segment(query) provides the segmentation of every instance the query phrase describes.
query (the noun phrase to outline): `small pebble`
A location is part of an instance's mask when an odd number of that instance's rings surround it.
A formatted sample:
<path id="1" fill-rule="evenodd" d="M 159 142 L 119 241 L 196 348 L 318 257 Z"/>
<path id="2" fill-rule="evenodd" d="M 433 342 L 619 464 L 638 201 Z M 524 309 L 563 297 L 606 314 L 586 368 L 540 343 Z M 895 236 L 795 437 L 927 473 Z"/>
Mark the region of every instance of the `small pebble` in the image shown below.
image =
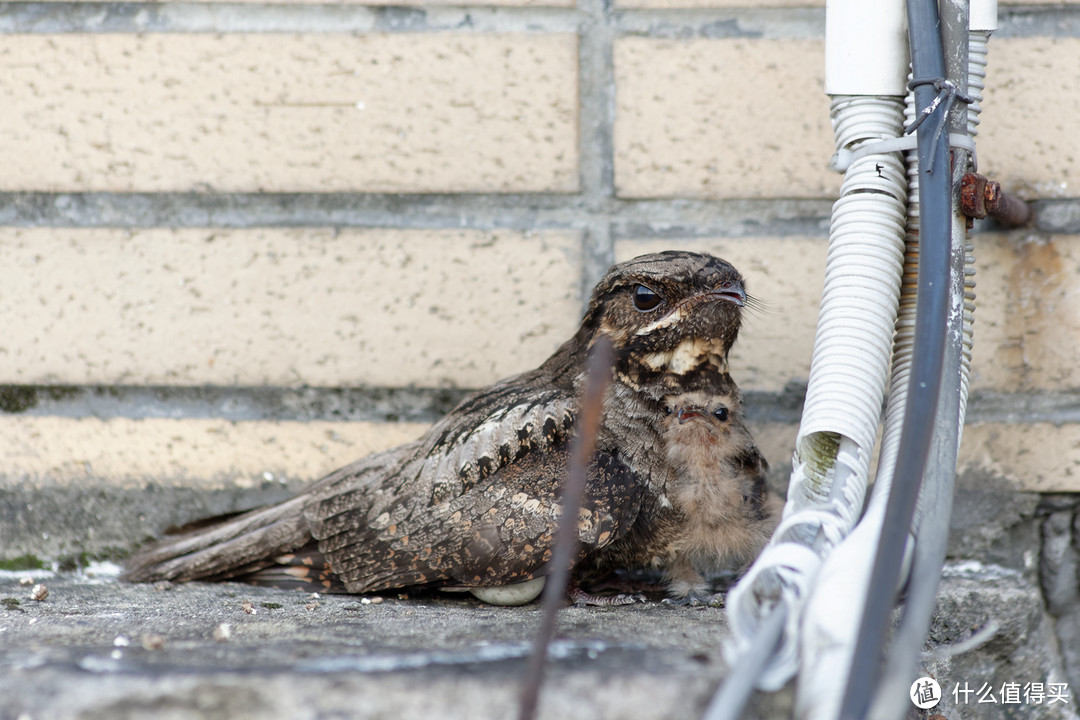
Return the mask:
<path id="1" fill-rule="evenodd" d="M 165 637 L 156 633 L 144 633 L 141 638 L 141 644 L 144 649 L 150 651 L 161 649 L 165 644 Z"/>
<path id="2" fill-rule="evenodd" d="M 229 623 L 222 623 L 213 630 L 212 636 L 215 641 L 222 642 L 228 641 L 231 637 L 231 627 Z"/>
<path id="3" fill-rule="evenodd" d="M 29 586 L 34 584 L 34 578 L 27 576 L 23 576 L 25 577 L 20 578 L 18 582 L 20 586 Z"/>
<path id="4" fill-rule="evenodd" d="M 316 609 L 320 607 L 320 603 L 316 601 L 312 601 L 305 605 L 305 609 L 311 611 Z"/>
<path id="5" fill-rule="evenodd" d="M 120 660 L 123 656 L 123 651 L 119 649 L 115 649 L 110 653 L 110 657 L 115 660 Z"/>
<path id="6" fill-rule="evenodd" d="M 241 606 L 244 613 L 253 615 L 256 614 L 256 609 L 251 601 L 243 601 Z"/>
<path id="7" fill-rule="evenodd" d="M 119 635 L 114 639 L 113 643 L 114 647 L 120 648 L 124 647 L 128 647 L 130 644 L 130 640 L 127 636 Z"/>
<path id="8" fill-rule="evenodd" d="M 31 598 L 36 601 L 43 601 L 49 596 L 49 589 L 43 584 L 36 584 L 31 591 Z"/>

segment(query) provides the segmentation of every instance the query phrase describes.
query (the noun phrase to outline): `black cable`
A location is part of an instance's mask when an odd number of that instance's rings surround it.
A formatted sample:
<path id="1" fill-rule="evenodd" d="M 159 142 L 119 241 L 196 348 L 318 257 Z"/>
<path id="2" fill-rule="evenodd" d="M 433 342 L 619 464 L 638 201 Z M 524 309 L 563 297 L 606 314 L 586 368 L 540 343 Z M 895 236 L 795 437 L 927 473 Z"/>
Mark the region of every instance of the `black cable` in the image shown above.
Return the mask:
<path id="1" fill-rule="evenodd" d="M 935 416 L 943 370 L 951 240 L 951 177 L 948 150 L 948 137 L 935 122 L 924 122 L 918 129 L 920 237 L 914 351 L 897 462 L 870 583 L 840 714 L 841 720 L 862 720 L 867 715 L 880 672 L 882 656 L 909 531 L 935 429 Z M 936 0 L 906 0 L 916 108 L 928 108 L 937 103 L 939 113 L 946 109 L 932 80 L 944 77 L 945 71 Z"/>
<path id="2" fill-rule="evenodd" d="M 960 430 L 965 412 L 962 386 L 966 363 L 963 357 L 970 317 L 965 309 L 959 316 L 949 313 L 943 377 L 937 412 L 937 432 L 919 498 L 920 519 L 905 594 L 902 616 L 893 636 L 888 659 L 871 708 L 871 718 L 900 718 L 906 715 L 902 698 L 915 678 L 918 659 L 929 629 L 947 548 Z M 953 208 L 950 291 L 950 302 L 966 302 L 963 296 L 969 288 L 966 272 L 968 260 L 966 217 L 959 207 L 959 188 L 964 174 L 971 171 L 971 157 L 963 150 L 953 147 L 952 178 Z M 970 46 L 969 8 L 962 4 L 941 15 L 941 31 L 947 76 L 962 93 L 969 89 Z M 967 135 L 970 112 L 959 109 L 949 117 L 949 132 Z"/>

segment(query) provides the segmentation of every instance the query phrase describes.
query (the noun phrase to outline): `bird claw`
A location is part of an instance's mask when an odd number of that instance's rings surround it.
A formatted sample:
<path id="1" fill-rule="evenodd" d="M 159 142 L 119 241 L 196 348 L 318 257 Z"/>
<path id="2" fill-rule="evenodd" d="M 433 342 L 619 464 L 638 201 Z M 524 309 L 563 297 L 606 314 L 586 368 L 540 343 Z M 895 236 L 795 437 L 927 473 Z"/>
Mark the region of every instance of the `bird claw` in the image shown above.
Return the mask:
<path id="1" fill-rule="evenodd" d="M 700 594 L 695 592 L 691 592 L 680 598 L 666 598 L 662 600 L 664 604 L 693 607 L 724 607 L 724 593 L 710 594 Z"/>

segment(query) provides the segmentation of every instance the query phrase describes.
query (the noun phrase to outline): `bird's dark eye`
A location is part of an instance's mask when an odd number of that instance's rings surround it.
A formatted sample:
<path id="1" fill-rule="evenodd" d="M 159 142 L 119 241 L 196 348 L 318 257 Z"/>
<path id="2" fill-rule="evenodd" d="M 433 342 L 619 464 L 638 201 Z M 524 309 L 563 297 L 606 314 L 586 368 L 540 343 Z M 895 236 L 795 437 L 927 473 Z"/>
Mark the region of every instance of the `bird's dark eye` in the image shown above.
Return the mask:
<path id="1" fill-rule="evenodd" d="M 725 407 L 720 407 L 714 411 L 713 414 L 719 421 L 723 422 L 727 420 L 729 416 L 729 410 Z"/>
<path id="2" fill-rule="evenodd" d="M 655 293 L 654 291 L 643 285 L 637 285 L 634 290 L 634 305 L 639 311 L 646 312 L 653 310 L 661 304 L 662 300 L 659 294 Z"/>

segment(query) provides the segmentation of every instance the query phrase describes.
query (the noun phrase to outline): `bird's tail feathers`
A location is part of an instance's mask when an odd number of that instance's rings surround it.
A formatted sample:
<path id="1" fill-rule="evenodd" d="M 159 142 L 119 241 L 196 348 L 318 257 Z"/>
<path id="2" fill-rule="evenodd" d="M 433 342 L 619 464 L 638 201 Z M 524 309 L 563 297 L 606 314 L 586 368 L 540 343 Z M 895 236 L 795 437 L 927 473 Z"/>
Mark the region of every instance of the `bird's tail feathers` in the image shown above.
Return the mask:
<path id="1" fill-rule="evenodd" d="M 140 551 L 127 561 L 123 579 L 132 582 L 211 580 L 227 579 L 252 572 L 266 564 L 272 563 L 275 556 L 297 550 L 312 540 L 304 512 L 307 497 L 301 496 L 279 504 L 255 510 L 163 540 Z"/>

